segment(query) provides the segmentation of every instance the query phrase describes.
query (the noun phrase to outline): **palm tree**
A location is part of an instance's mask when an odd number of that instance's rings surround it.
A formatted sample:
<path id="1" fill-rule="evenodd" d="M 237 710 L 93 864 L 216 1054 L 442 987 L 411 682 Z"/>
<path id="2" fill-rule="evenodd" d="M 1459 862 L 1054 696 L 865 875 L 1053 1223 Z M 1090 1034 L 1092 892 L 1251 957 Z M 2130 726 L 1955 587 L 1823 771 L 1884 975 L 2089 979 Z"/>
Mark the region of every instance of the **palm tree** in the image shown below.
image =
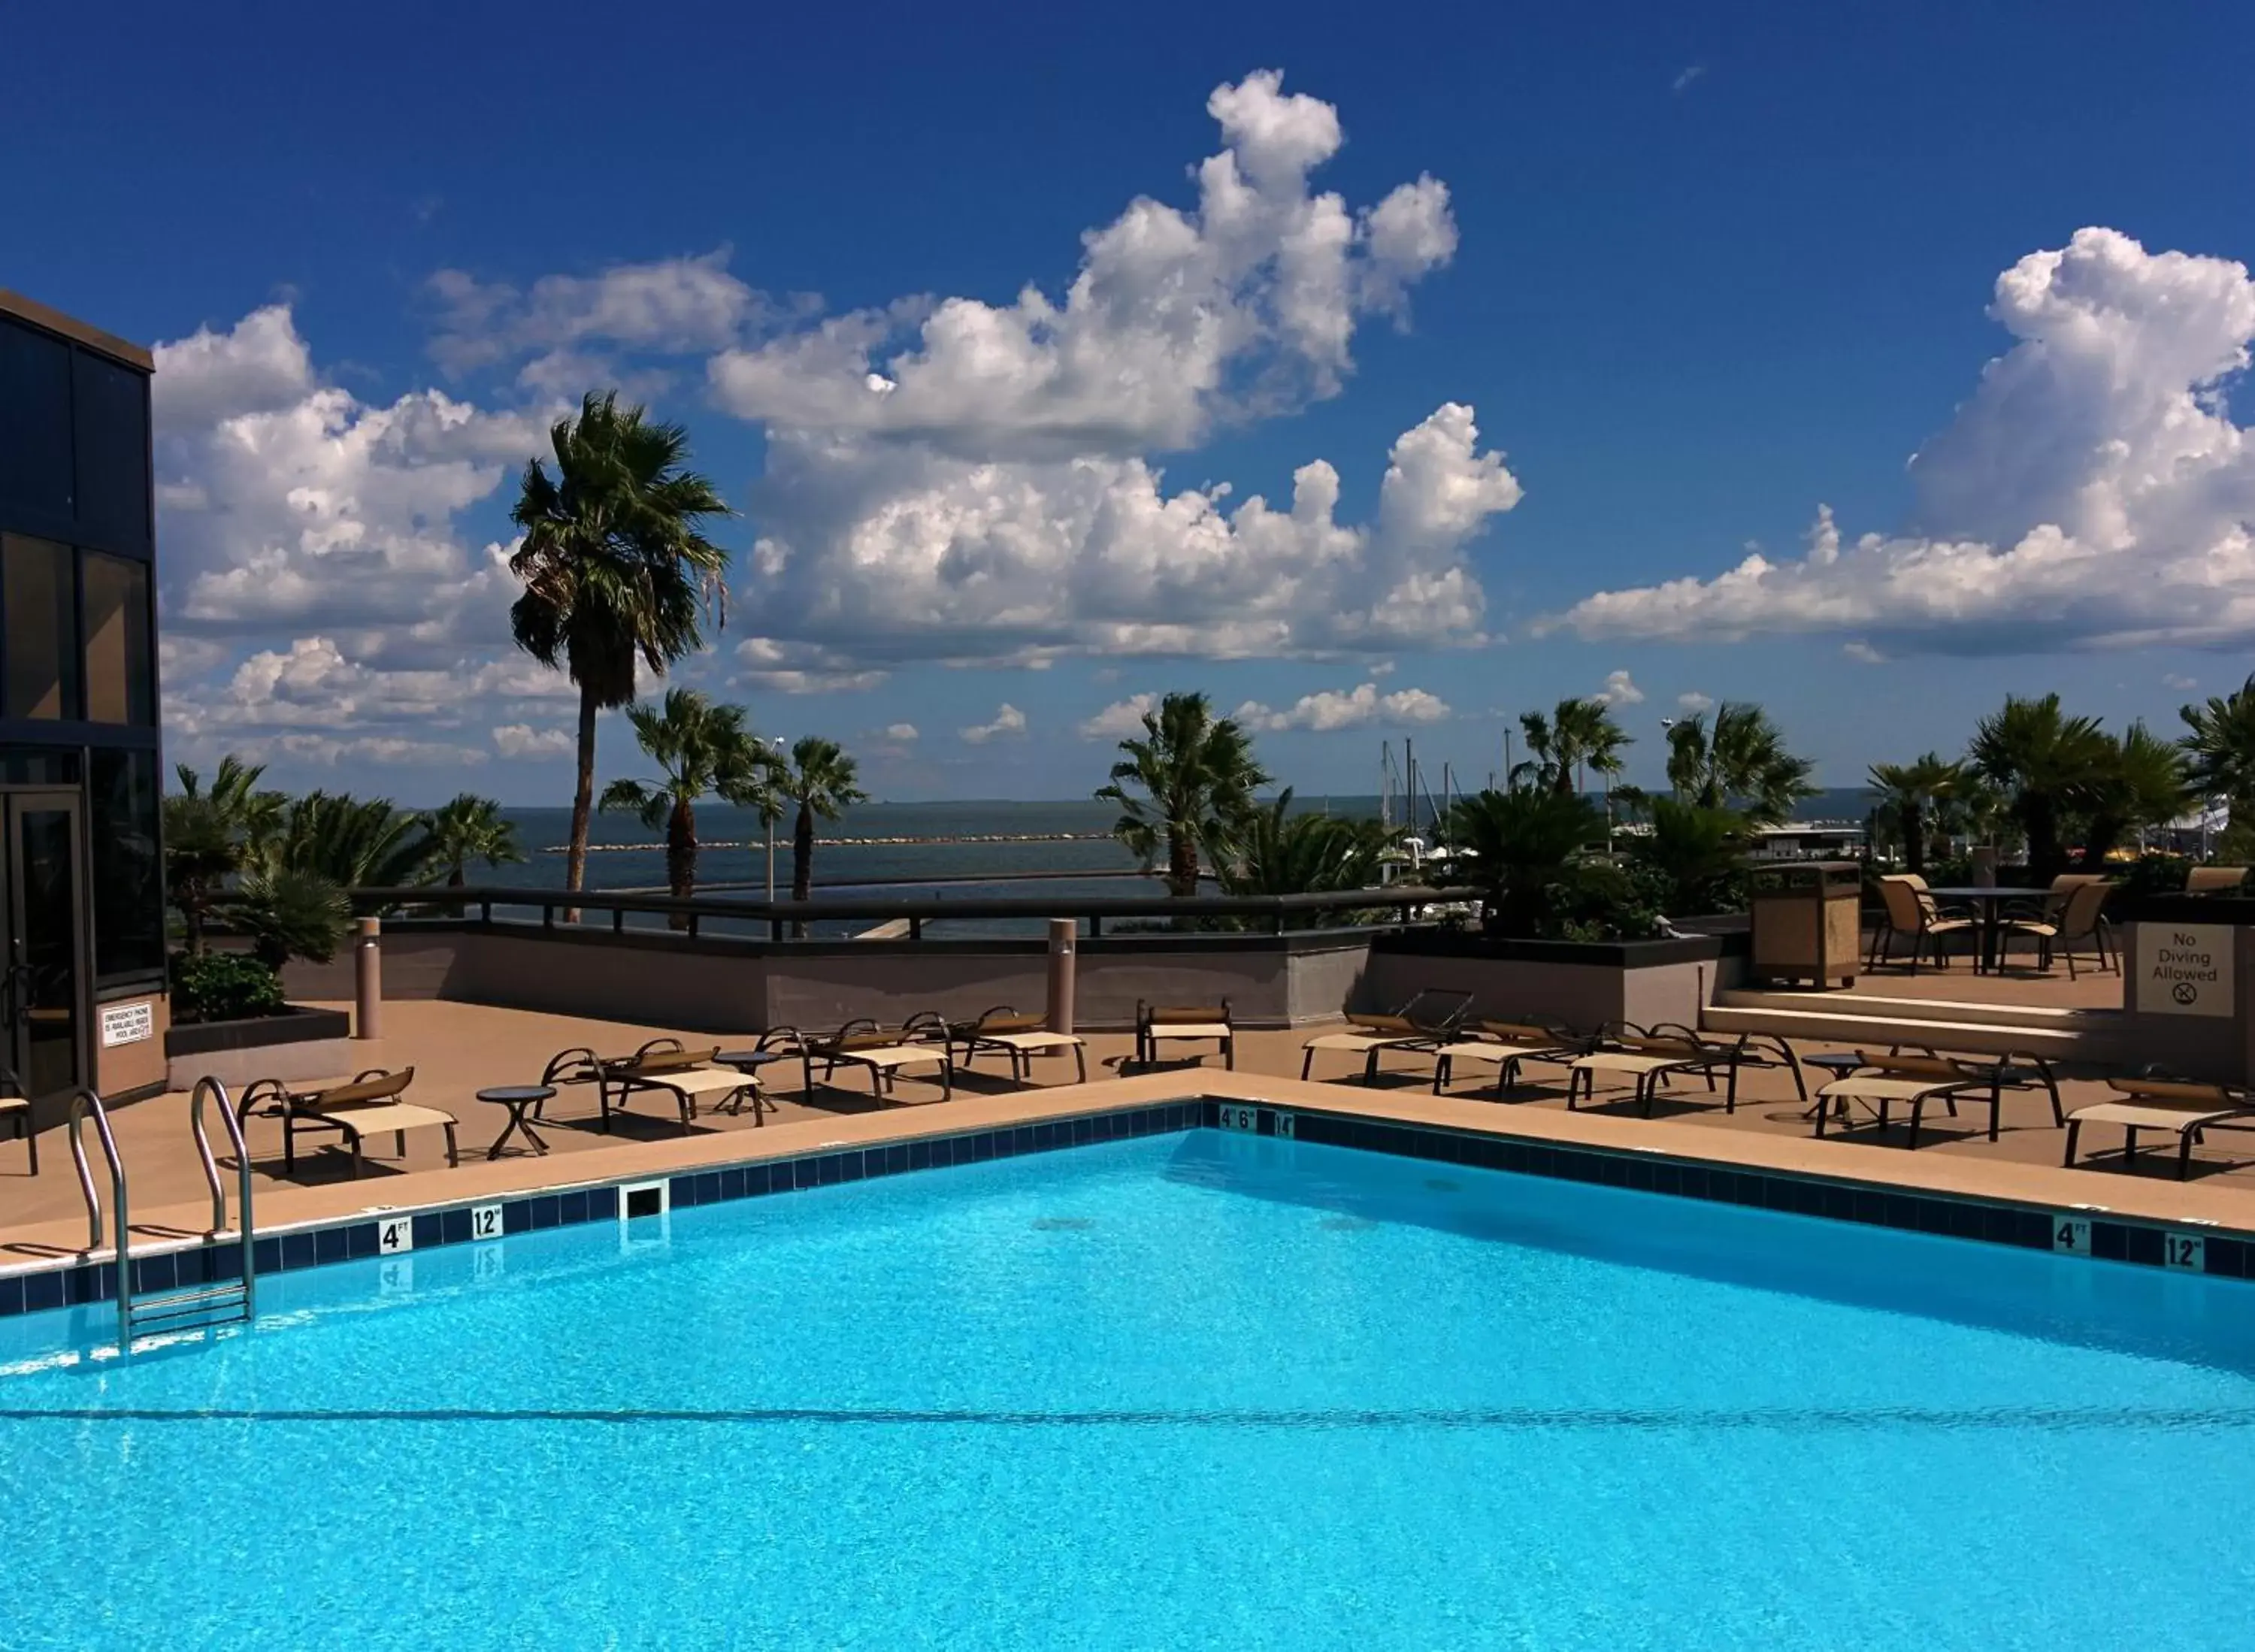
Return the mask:
<path id="1" fill-rule="evenodd" d="M 792 901 L 804 902 L 810 897 L 816 819 L 832 820 L 849 806 L 867 801 L 867 795 L 857 784 L 857 763 L 833 742 L 818 737 L 802 737 L 793 744 L 788 766 L 782 770 L 779 785 L 783 798 L 796 806 L 793 837 Z"/>
<path id="2" fill-rule="evenodd" d="M 270 874 L 285 871 L 318 875 L 344 889 L 401 887 L 420 879 L 432 856 L 433 840 L 424 816 L 398 808 L 386 799 L 363 799 L 349 794 L 317 791 L 287 801 L 278 831 L 263 850 L 247 855 L 248 869 Z"/>
<path id="3" fill-rule="evenodd" d="M 431 863 L 446 868 L 449 887 L 460 887 L 467 883 L 467 868 L 473 861 L 491 867 L 526 861 L 513 823 L 503 817 L 497 801 L 465 791 L 432 812 L 428 819 Z"/>
<path id="4" fill-rule="evenodd" d="M 1218 866 L 1218 881 L 1224 893 L 1234 896 L 1278 895 L 1360 889 L 1376 882 L 1380 856 L 1391 834 L 1376 820 L 1357 820 L 1318 813 L 1292 812 L 1293 791 L 1287 787 L 1268 809 L 1255 809 L 1235 833 L 1228 858 Z"/>
<path id="5" fill-rule="evenodd" d="M 207 800 L 251 857 L 262 856 L 280 831 L 288 798 L 279 791 L 259 790 L 265 765 L 246 763 L 232 753 L 222 756 L 207 790 L 198 772 L 183 763 L 175 766 L 179 796 Z"/>
<path id="6" fill-rule="evenodd" d="M 2227 696 L 2210 696 L 2204 707 L 2181 706 L 2178 714 L 2191 732 L 2181 742 L 2190 759 L 2191 782 L 2202 797 L 2224 798 L 2236 813 L 2255 814 L 2255 675 L 2251 675 L 2242 687 Z"/>
<path id="7" fill-rule="evenodd" d="M 1488 791 L 1461 799 L 1451 812 L 1450 840 L 1472 851 L 1469 876 L 1482 893 L 1485 924 L 1493 934 L 1523 937 L 1538 936 L 1555 924 L 1560 889 L 1591 845 L 1602 840 L 1605 824 L 1596 810 L 1580 795 L 1541 786 L 1507 792 Z"/>
<path id="8" fill-rule="evenodd" d="M 699 847 L 693 805 L 709 793 L 737 805 L 753 802 L 755 790 L 765 782 L 775 760 L 746 726 L 747 712 L 740 706 L 716 704 L 697 690 L 678 687 L 669 691 L 660 706 L 633 706 L 628 714 L 642 749 L 660 769 L 663 778 L 653 784 L 625 779 L 613 781 L 601 793 L 601 808 L 636 812 L 645 826 L 665 831 L 668 885 L 675 899 L 688 899 L 694 894 Z M 686 915 L 675 914 L 674 927 L 686 927 Z"/>
<path id="9" fill-rule="evenodd" d="M 516 643 L 547 667 L 565 669 L 580 690 L 576 784 L 566 872 L 568 890 L 582 889 L 594 789 L 597 714 L 633 700 L 637 660 L 656 676 L 703 644 L 699 616 L 711 605 L 718 612 L 727 555 L 699 531 L 703 520 L 733 514 L 706 478 L 686 467 L 688 435 L 678 424 L 648 422 L 640 405 L 620 410 L 615 391 L 586 396 L 579 418 L 560 419 L 551 430 L 557 474 L 552 479 L 537 457 L 528 462 L 512 516 L 525 535 L 509 566 L 524 587 L 509 616 Z"/>
<path id="10" fill-rule="evenodd" d="M 2071 816 L 2091 806 L 2113 747 L 2094 718 L 2064 716 L 2056 692 L 2035 699 L 2008 696 L 2001 711 L 1983 719 L 1969 749 L 1969 767 L 2004 794 L 2006 810 L 2026 837 L 2027 866 L 2039 882 L 2048 881 L 2065 868 L 2062 828 Z"/>
<path id="11" fill-rule="evenodd" d="M 243 847 L 238 830 L 212 798 L 185 791 L 165 798 L 163 806 L 164 850 L 168 901 L 182 914 L 187 953 L 199 957 L 205 950 L 205 926 L 214 915 L 228 877 L 243 865 Z"/>
<path id="12" fill-rule="evenodd" d="M 1965 792 L 1968 778 L 1964 766 L 1929 751 L 1908 764 L 1872 764 L 1868 770 L 1869 784 L 1880 793 L 1879 808 L 1892 818 L 1904 846 L 1906 870 L 1913 874 L 1923 874 L 1932 824 L 1935 818 L 1928 810 L 1950 805 Z"/>
<path id="13" fill-rule="evenodd" d="M 2185 755 L 2180 747 L 2149 732 L 2142 721 L 2133 721 L 2118 739 L 2109 742 L 2093 780 L 2079 864 L 2083 870 L 2100 869 L 2111 852 L 2132 832 L 2166 824 L 2180 816 L 2194 798 Z"/>
<path id="14" fill-rule="evenodd" d="M 1782 732 L 1758 704 L 1725 701 L 1716 708 L 1711 728 L 1702 713 L 1676 721 L 1668 729 L 1668 777 L 1677 799 L 1708 808 L 1739 807 L 1753 825 L 1779 824 L 1789 818 L 1796 803 L 1817 791 L 1809 780 L 1814 764 L 1787 751 Z"/>
<path id="15" fill-rule="evenodd" d="M 1233 837 L 1254 812 L 1254 792 L 1271 778 L 1256 762 L 1249 736 L 1233 718 L 1214 718 L 1205 693 L 1167 693 L 1158 708 L 1142 714 L 1142 736 L 1121 740 L 1108 784 L 1093 793 L 1097 800 L 1117 804 L 1122 810 L 1113 834 L 1149 868 L 1164 853 L 1166 885 L 1172 897 L 1196 896 L 1202 854 L 1218 868 L 1226 859 Z"/>
<path id="16" fill-rule="evenodd" d="M 1747 845 L 1746 818 L 1732 810 L 1699 806 L 1666 797 L 1649 799 L 1650 832 L 1633 843 L 1630 853 L 1637 862 L 1650 869 L 1661 886 L 1667 912 L 1686 917 L 1698 912 L 1726 910 L 1731 881 L 1741 872 Z"/>
<path id="17" fill-rule="evenodd" d="M 1548 716 L 1540 712 L 1522 714 L 1519 721 L 1531 758 L 1514 766 L 1508 778 L 1515 786 L 1523 777 L 1537 786 L 1566 796 L 1582 791 L 1585 769 L 1609 778 L 1622 772 L 1621 749 L 1633 741 L 1613 719 L 1610 705 L 1603 700 L 1584 698 L 1560 700 Z"/>

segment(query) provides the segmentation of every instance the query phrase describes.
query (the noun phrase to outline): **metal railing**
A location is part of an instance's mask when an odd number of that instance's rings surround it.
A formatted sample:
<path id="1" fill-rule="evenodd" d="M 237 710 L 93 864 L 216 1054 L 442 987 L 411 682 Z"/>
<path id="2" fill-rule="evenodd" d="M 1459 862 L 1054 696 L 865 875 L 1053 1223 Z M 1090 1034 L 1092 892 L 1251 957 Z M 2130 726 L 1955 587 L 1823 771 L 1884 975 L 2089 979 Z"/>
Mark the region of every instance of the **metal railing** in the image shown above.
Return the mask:
<path id="1" fill-rule="evenodd" d="M 1400 924 L 1415 922 L 1423 909 L 1458 904 L 1478 897 L 1473 889 L 1404 886 L 1277 896 L 1170 897 L 1040 895 L 953 898 L 930 896 L 818 897 L 804 902 L 572 892 L 547 888 L 474 885 L 362 888 L 351 892 L 356 912 L 398 911 L 410 921 L 421 917 L 495 924 L 496 911 L 537 911 L 540 928 L 595 929 L 586 915 L 604 914 L 613 932 L 625 932 L 629 915 L 684 920 L 673 931 L 696 938 L 715 924 L 766 924 L 770 943 L 786 943 L 798 927 L 832 922 L 906 922 L 908 940 L 918 942 L 928 922 L 1070 919 L 1085 921 L 1090 938 L 1101 938 L 1106 920 L 1167 924 L 1173 920 L 1256 919 L 1268 934 L 1289 933 L 1295 918 L 1324 914 L 1387 910 Z M 562 914 L 581 912 L 578 925 L 565 924 Z"/>
<path id="2" fill-rule="evenodd" d="M 152 1325 L 156 1331 L 183 1329 L 191 1319 L 207 1325 L 211 1313 L 237 1310 L 245 1322 L 255 1316 L 256 1277 L 251 1163 L 244 1137 L 222 1085 L 207 1076 L 199 1080 L 191 1099 L 190 1121 L 195 1146 L 213 1200 L 213 1224 L 206 1238 L 214 1241 L 228 1231 L 225 1190 L 211 1148 L 203 1114 L 207 1099 L 215 1096 L 235 1158 L 240 1180 L 238 1206 L 241 1268 L 239 1278 L 207 1287 L 139 1297 L 136 1290 L 130 1251 L 128 1179 L 102 1097 L 91 1087 L 80 1086 L 72 1094 L 69 1119 L 72 1153 L 89 1220 L 88 1252 L 98 1250 L 103 1243 L 102 1205 L 84 1143 L 83 1126 L 93 1119 L 111 1181 L 110 1218 L 119 1351 L 130 1353 L 135 1339 Z"/>

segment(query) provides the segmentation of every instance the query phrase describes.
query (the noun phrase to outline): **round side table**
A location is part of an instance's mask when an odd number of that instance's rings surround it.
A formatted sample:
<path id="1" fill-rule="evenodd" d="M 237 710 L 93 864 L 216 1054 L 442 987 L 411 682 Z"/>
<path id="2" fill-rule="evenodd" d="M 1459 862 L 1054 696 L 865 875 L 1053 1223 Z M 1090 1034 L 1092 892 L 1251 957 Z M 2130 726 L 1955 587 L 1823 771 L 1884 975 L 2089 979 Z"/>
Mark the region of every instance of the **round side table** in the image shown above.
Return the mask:
<path id="1" fill-rule="evenodd" d="M 549 1148 L 533 1129 L 526 1115 L 557 1093 L 551 1086 L 537 1085 L 493 1087 L 476 1092 L 475 1100 L 507 1107 L 509 1118 L 502 1133 L 487 1153 L 489 1160 L 500 1158 L 513 1135 L 521 1133 L 537 1155 L 545 1156 Z"/>

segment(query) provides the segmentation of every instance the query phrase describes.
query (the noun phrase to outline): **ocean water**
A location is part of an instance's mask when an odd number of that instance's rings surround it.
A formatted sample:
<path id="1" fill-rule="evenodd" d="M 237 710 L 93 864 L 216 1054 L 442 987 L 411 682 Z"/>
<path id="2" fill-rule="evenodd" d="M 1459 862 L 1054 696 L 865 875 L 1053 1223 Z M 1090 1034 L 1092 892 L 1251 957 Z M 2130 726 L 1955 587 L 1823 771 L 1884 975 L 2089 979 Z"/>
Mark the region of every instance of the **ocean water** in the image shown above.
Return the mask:
<path id="1" fill-rule="evenodd" d="M 58 1352 L 107 1310 L 0 1323 L 0 1505 L 9 1511 L 7 1647 L 403 1648 L 2245 1648 L 2254 1619 L 2255 1298 L 2240 1284 L 1279 1141 L 1198 1131 L 811 1192 L 276 1277 L 257 1329 L 167 1355 L 66 1363 Z"/>

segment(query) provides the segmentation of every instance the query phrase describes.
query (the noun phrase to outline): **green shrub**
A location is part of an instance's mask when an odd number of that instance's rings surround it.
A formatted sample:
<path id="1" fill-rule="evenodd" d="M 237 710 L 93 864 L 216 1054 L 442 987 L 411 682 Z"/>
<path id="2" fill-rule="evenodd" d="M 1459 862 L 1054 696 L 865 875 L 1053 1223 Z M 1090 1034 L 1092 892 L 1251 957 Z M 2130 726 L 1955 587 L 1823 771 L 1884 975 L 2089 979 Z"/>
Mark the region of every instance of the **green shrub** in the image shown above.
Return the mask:
<path id="1" fill-rule="evenodd" d="M 171 960 L 172 1018 L 175 1023 L 225 1021 L 277 1014 L 286 1008 L 279 974 L 256 957 L 241 953 L 209 952 L 200 954 L 176 953 Z"/>

